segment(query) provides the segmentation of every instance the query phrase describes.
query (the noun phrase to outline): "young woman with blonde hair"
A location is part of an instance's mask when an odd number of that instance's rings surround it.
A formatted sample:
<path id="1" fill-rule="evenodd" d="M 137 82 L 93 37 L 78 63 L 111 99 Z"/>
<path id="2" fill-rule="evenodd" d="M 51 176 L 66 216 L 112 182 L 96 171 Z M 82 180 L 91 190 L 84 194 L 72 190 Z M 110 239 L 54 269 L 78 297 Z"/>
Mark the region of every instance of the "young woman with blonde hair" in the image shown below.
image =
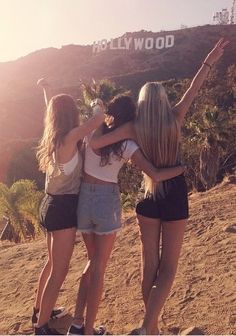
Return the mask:
<path id="1" fill-rule="evenodd" d="M 167 297 L 168 297 L 176 272 L 185 229 L 188 217 L 188 209 L 187 188 L 184 176 L 180 175 L 165 181 L 157 183 L 148 177 L 145 177 L 145 198 L 137 204 L 136 209 L 141 235 L 143 262 L 142 291 L 146 312 L 141 328 L 135 329 L 130 334 L 158 334 L 158 317 Z M 207 56 L 188 89 L 178 104 L 171 108 L 164 87 L 158 82 L 146 83 L 141 89 L 139 94 L 136 124 L 131 123 L 119 128 L 113 132 L 102 136 L 94 135 L 90 144 L 94 149 L 128 138 L 135 138 L 146 158 L 155 166 L 159 168 L 175 166 L 180 163 L 180 153 L 179 149 L 181 140 L 180 132 L 186 113 L 197 94 L 212 67 L 222 55 L 227 42 L 221 39 Z M 162 239 L 162 246 L 160 255 L 160 232 Z"/>
<path id="2" fill-rule="evenodd" d="M 103 106 L 101 102 L 96 102 L 94 109 L 94 116 L 84 124 L 80 125 L 80 116 L 79 111 L 73 98 L 65 93 L 52 97 L 48 104 L 44 122 L 44 130 L 42 138 L 38 147 L 37 156 L 39 163 L 40 170 L 46 173 L 45 194 L 40 209 L 40 215 L 41 223 L 44 227 L 46 231 L 46 235 L 48 251 L 48 258 L 40 276 L 32 321 L 33 320 L 35 327 L 35 335 L 59 334 L 56 330 L 49 328 L 48 323 L 50 318 L 62 284 L 67 274 L 71 257 L 73 251 L 77 222 L 77 217 L 76 213 L 82 172 L 82 158 L 80 152 L 83 138 L 89 134 L 104 121 Z"/>

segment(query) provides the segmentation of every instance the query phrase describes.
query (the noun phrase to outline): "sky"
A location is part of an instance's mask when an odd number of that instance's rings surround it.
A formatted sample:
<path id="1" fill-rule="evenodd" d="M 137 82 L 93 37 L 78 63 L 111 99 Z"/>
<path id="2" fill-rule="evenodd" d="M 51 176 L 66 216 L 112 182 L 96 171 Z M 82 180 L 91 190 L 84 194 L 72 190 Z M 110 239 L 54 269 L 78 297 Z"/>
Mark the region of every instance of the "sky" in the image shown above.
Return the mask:
<path id="1" fill-rule="evenodd" d="M 126 32 L 138 31 L 143 29 L 155 32 L 162 30 L 168 30 L 179 29 L 181 25 L 191 26 L 202 25 L 212 23 L 212 16 L 215 11 L 219 11 L 223 8 L 230 8 L 234 0 L 0 0 L 0 62 L 13 60 L 37 50 L 50 47 L 55 47 L 59 48 L 63 45 L 74 44 L 91 44 L 104 38 L 107 39 L 118 37 L 122 35 Z"/>

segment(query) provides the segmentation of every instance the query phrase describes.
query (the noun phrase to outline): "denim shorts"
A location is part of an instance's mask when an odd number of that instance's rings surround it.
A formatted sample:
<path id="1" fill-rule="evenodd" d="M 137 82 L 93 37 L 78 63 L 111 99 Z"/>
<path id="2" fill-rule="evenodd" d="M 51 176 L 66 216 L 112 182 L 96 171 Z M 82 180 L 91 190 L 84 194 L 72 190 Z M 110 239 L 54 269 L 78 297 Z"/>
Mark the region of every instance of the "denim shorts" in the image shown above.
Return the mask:
<path id="1" fill-rule="evenodd" d="M 118 231 L 121 227 L 121 209 L 120 194 L 118 185 L 114 184 L 108 184 L 104 185 L 96 184 L 85 183 L 83 182 L 80 187 L 79 199 L 77 211 L 77 226 L 79 231 L 83 233 L 108 234 Z"/>

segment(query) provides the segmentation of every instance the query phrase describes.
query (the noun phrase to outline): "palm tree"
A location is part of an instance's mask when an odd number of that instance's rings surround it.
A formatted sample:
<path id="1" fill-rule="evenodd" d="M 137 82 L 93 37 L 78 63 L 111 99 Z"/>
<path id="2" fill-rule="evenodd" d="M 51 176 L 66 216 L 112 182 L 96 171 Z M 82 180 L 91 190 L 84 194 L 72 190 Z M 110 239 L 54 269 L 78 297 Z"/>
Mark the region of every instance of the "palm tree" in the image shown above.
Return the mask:
<path id="1" fill-rule="evenodd" d="M 114 83 L 107 79 L 103 79 L 99 81 L 95 81 L 93 78 L 91 85 L 85 83 L 81 83 L 82 90 L 84 102 L 88 104 L 94 99 L 98 98 L 102 99 L 104 103 L 108 103 L 112 98 L 118 94 L 122 93 L 126 93 L 130 92 L 126 90 L 122 87 L 117 87 Z"/>
<path id="2" fill-rule="evenodd" d="M 217 175 L 219 170 L 220 160 L 220 153 L 219 146 L 217 142 L 213 136 L 208 136 L 206 139 L 204 144 L 201 149 L 200 154 L 200 177 L 201 181 L 207 191 L 208 190 L 215 186 L 217 179 Z"/>
<path id="3" fill-rule="evenodd" d="M 209 111 L 206 112 L 203 119 L 203 125 L 205 129 L 205 140 L 202 147 L 200 154 L 200 169 L 201 179 L 206 189 L 212 188 L 216 184 L 217 176 L 219 172 L 223 167 L 221 162 L 226 160 L 224 158 L 232 154 L 232 134 L 234 134 L 235 126 L 235 116 L 228 110 L 227 112 L 220 110 L 215 107 L 211 112 Z M 208 176 L 207 183 L 205 178 L 202 176 Z M 233 145 L 233 149 L 235 148 Z"/>
<path id="4" fill-rule="evenodd" d="M 9 188 L 4 184 L 0 182 L 0 218 L 6 217 L 13 229 L 15 238 L 15 241 L 20 241 L 25 240 L 27 236 L 31 236 L 35 233 L 39 233 L 40 229 L 38 213 L 39 206 L 43 195 L 42 192 L 38 191 L 35 182 L 30 180 L 20 180 L 16 182 Z"/>
<path id="5" fill-rule="evenodd" d="M 95 81 L 93 78 L 92 83 L 92 84 L 87 84 L 83 82 L 81 82 L 82 97 L 83 98 L 78 100 L 78 104 L 81 111 L 81 113 L 84 119 L 86 119 L 92 116 L 92 110 L 90 106 L 91 101 L 97 98 L 100 98 L 106 105 L 111 100 L 118 94 L 128 94 L 131 92 L 122 87 L 117 87 L 114 83 L 107 79 L 103 79 L 99 81 Z"/>

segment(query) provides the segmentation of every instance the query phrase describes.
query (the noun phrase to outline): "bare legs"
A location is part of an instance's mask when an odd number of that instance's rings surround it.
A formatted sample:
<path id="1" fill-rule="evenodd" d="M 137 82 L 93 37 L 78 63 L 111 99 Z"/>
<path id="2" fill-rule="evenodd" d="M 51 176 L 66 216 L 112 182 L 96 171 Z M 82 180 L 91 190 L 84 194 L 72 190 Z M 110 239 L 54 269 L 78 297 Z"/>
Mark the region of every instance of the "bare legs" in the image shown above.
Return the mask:
<path id="1" fill-rule="evenodd" d="M 81 279 L 80 286 L 77 299 L 77 304 L 75 312 L 75 316 L 74 321 L 81 321 L 86 305 L 87 307 L 85 322 L 85 334 L 89 335 L 93 334 L 93 328 L 102 294 L 104 277 L 105 272 L 108 261 L 115 241 L 116 233 L 113 233 L 105 235 L 99 235 L 91 233 L 92 234 L 85 234 L 83 235 L 87 250 L 90 263 L 88 266 Z"/>
<path id="2" fill-rule="evenodd" d="M 142 247 L 142 293 L 146 311 L 150 292 L 154 283 L 156 280 L 159 266 L 160 258 L 160 245 L 159 247 L 160 240 L 161 224 L 159 219 L 155 219 L 144 217 L 138 214 L 138 221 L 139 219 L 141 237 Z M 157 334 L 157 321 L 158 317 L 156 314 L 156 320 L 154 326 L 150 332 L 150 334 Z"/>
<path id="3" fill-rule="evenodd" d="M 51 233 L 48 233 L 47 236 L 47 241 L 48 255 L 48 259 L 40 275 L 39 279 L 38 286 L 35 303 L 34 307 L 38 310 L 39 310 L 43 291 L 50 274 L 52 265 L 51 254 L 51 239 L 52 241 Z"/>
<path id="4" fill-rule="evenodd" d="M 84 242 L 85 242 L 87 253 L 88 261 L 82 274 L 82 275 L 77 296 L 76 305 L 73 322 L 73 324 L 78 325 L 82 325 L 84 321 L 84 314 L 87 302 L 87 292 L 89 284 L 90 278 L 90 264 L 92 257 L 94 253 L 94 239 L 93 234 L 82 234 Z"/>
<path id="5" fill-rule="evenodd" d="M 141 233 L 141 238 L 143 246 L 143 256 L 144 260 L 143 269 L 143 275 L 142 288 L 146 311 L 142 327 L 143 326 L 146 330 L 147 334 L 157 334 L 157 325 L 158 317 L 167 297 L 168 297 L 176 272 L 180 253 L 182 245 L 185 227 L 188 220 L 184 220 L 169 222 L 161 222 L 162 230 L 162 248 L 160 262 L 159 259 L 159 245 L 156 240 L 160 235 L 160 221 L 156 219 L 152 219 L 141 216 L 138 217 Z M 156 224 L 156 234 L 154 233 L 155 229 L 155 222 Z M 154 252 L 158 253 L 155 258 Z M 151 283 L 152 279 L 154 279 L 152 285 Z"/>
<path id="6" fill-rule="evenodd" d="M 41 279 L 45 279 L 47 276 L 41 274 L 40 281 L 41 281 L 40 285 L 42 286 L 44 281 L 45 281 L 45 285 L 43 289 L 41 287 L 41 296 L 40 309 L 37 327 L 41 326 L 48 322 L 52 310 L 58 297 L 59 291 L 66 276 L 68 272 L 69 265 L 73 250 L 76 230 L 75 228 L 68 229 L 55 231 L 50 233 L 51 238 L 49 240 L 51 244 L 49 253 L 50 267 L 50 272 L 49 276 L 46 281 Z"/>

